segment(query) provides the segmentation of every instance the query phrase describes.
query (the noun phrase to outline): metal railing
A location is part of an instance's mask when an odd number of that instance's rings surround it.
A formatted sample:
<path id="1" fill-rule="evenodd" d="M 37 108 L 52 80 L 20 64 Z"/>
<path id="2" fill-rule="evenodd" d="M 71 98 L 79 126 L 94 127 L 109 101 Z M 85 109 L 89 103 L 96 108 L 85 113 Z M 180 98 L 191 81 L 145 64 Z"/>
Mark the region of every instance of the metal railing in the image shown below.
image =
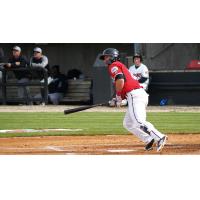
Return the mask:
<path id="1" fill-rule="evenodd" d="M 38 67 L 33 67 L 15 68 L 4 68 L 1 64 L 0 66 L 0 70 L 2 73 L 2 80 L 0 83 L 0 85 L 2 93 L 2 104 L 5 105 L 7 104 L 7 91 L 8 87 L 14 86 L 18 87 L 35 86 L 39 86 L 44 89 L 44 94 L 42 98 L 36 99 L 31 97 L 31 98 L 27 96 L 20 99 L 20 101 L 24 101 L 29 102 L 34 100 L 41 101 L 45 104 L 48 104 L 48 72 L 46 68 Z M 44 78 L 44 82 L 38 81 L 36 82 L 30 81 L 26 83 L 8 82 L 7 75 L 7 73 L 10 71 L 14 72 L 19 71 L 26 72 L 31 74 L 36 71 L 42 73 L 42 77 Z M 17 99 L 11 99 L 14 101 L 19 101 L 19 98 L 15 98 Z"/>

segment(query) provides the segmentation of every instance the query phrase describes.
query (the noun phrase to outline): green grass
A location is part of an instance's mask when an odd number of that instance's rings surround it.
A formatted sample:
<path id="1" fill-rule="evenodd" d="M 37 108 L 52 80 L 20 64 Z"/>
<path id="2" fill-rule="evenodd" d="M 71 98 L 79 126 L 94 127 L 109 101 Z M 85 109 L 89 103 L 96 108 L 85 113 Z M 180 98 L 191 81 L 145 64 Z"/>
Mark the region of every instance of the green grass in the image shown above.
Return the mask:
<path id="1" fill-rule="evenodd" d="M 36 133 L 0 133 L 0 137 L 28 136 L 55 135 L 94 135 L 117 134 L 128 134 L 128 132 L 123 128 L 122 123 L 125 113 L 120 112 L 118 113 L 110 112 L 112 113 L 104 112 L 105 113 L 99 112 L 94 113 L 92 112 L 82 112 L 69 115 L 66 116 L 62 113 L 20 113 L 10 113 L 2 112 L 0 115 L 0 129 L 28 129 L 33 128 L 33 129 L 56 128 L 62 128 L 83 129 L 83 131 L 75 132 L 58 132 Z M 191 113 L 187 112 L 183 113 L 178 112 L 152 113 L 148 113 L 147 117 L 148 121 L 152 122 L 156 128 L 165 133 L 200 133 L 200 113 Z"/>

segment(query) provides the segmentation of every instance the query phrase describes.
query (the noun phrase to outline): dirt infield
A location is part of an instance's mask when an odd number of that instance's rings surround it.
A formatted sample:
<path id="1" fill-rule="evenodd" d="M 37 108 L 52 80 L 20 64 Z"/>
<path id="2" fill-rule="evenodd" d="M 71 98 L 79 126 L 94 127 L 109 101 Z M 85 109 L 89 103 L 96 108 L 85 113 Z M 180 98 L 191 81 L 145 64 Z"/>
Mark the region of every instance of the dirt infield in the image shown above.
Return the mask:
<path id="1" fill-rule="evenodd" d="M 10 106 L 0 105 L 0 112 L 59 112 L 64 113 L 62 112 L 66 109 L 70 109 L 74 108 L 79 107 L 78 105 L 74 106 L 70 105 L 62 105 L 54 106 L 56 105 L 51 105 L 41 106 L 43 105 L 35 106 L 37 105 L 31 106 Z M 148 106 L 147 108 L 147 112 L 200 112 L 200 106 Z M 97 107 L 81 112 L 125 112 L 127 108 L 128 107 L 115 108 L 117 107 L 107 107 L 99 106 L 101 107 Z"/>
<path id="2" fill-rule="evenodd" d="M 111 155 L 116 155 L 120 154 L 124 155 L 128 154 L 132 155 L 133 154 L 138 155 L 147 154 L 145 155 L 152 154 L 179 155 L 185 154 L 200 154 L 200 134 L 171 134 L 165 147 L 161 153 L 157 153 L 155 149 L 149 152 L 144 151 L 144 145 L 133 136 L 131 135 L 121 135 L 93 136 L 54 136 L 32 137 L 26 137 L 4 138 L 0 138 L 0 154 L 6 155 L 25 154 L 48 154 L 52 155 L 57 154 L 76 155 L 80 155 L 84 154 L 89 155 L 102 155 L 106 154 Z"/>

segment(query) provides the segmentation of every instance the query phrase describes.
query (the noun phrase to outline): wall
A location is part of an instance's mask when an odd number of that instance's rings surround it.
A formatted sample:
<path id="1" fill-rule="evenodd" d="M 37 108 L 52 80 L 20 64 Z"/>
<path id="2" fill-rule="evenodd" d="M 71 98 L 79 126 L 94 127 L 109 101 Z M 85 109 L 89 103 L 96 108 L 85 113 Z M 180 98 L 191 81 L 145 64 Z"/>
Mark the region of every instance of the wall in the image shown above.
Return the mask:
<path id="1" fill-rule="evenodd" d="M 188 64 L 190 60 L 195 59 L 199 59 L 200 57 L 200 44 L 179 43 L 162 43 L 154 44 L 149 43 L 145 44 L 142 44 L 143 49 L 143 53 L 145 56 L 144 62 L 148 65 L 150 69 L 165 69 L 169 70 L 176 69 L 185 69 L 186 65 Z"/>

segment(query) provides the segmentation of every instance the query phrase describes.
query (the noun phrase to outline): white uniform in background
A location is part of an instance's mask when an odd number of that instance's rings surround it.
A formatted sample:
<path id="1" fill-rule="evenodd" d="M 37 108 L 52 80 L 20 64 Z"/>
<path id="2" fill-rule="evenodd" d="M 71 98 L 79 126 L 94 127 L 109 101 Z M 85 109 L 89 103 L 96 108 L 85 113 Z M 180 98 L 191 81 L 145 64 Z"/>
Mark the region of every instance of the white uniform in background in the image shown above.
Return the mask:
<path id="1" fill-rule="evenodd" d="M 139 84 L 147 91 L 148 90 L 149 80 L 149 72 L 147 66 L 141 63 L 142 64 L 138 67 L 137 67 L 134 65 L 130 66 L 129 70 L 135 80 L 138 80 L 140 83 L 140 79 L 143 78 L 148 78 L 142 83 Z"/>

